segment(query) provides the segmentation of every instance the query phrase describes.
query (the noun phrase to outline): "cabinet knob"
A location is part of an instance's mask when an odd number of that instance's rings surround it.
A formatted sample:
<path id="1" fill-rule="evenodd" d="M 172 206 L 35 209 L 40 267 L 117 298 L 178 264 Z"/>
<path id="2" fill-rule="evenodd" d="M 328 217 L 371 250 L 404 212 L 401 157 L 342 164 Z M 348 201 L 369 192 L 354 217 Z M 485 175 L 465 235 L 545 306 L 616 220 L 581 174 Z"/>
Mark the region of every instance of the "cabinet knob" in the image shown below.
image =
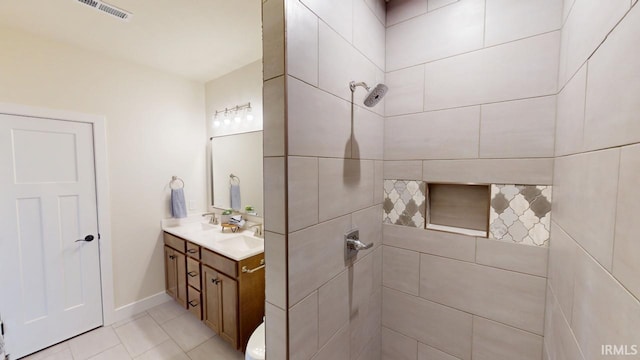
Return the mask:
<path id="1" fill-rule="evenodd" d="M 190 248 L 192 249 L 187 249 L 187 252 L 193 254 L 198 252 L 198 250 L 196 249 Z"/>
<path id="2" fill-rule="evenodd" d="M 197 272 L 193 271 L 186 273 L 191 277 L 195 277 L 199 274 Z"/>
<path id="3" fill-rule="evenodd" d="M 175 256 L 174 255 L 170 255 L 169 258 L 169 259 L 173 259 L 171 260 L 175 259 Z"/>
<path id="4" fill-rule="evenodd" d="M 213 279 L 211 280 L 213 284 L 218 285 L 220 282 L 220 280 L 216 278 L 217 279 Z"/>
<path id="5" fill-rule="evenodd" d="M 189 301 L 188 304 L 193 307 L 197 307 L 199 305 L 198 302 L 193 301 Z"/>

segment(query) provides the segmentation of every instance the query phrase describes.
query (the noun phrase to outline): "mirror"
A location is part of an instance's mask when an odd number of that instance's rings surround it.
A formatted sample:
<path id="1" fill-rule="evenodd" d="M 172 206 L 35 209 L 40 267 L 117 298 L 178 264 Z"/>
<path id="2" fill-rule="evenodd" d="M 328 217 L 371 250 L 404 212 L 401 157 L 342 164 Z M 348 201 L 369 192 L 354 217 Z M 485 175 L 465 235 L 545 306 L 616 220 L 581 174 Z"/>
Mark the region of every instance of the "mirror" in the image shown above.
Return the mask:
<path id="1" fill-rule="evenodd" d="M 258 216 L 263 216 L 263 131 L 258 131 L 215 137 L 211 138 L 212 202 L 214 207 L 224 209 L 231 209 L 231 194 L 230 189 L 231 183 L 239 183 L 240 194 L 241 212 L 246 212 L 245 208 L 249 205 L 253 207 Z M 231 174 L 235 175 L 238 180 L 230 179 Z"/>

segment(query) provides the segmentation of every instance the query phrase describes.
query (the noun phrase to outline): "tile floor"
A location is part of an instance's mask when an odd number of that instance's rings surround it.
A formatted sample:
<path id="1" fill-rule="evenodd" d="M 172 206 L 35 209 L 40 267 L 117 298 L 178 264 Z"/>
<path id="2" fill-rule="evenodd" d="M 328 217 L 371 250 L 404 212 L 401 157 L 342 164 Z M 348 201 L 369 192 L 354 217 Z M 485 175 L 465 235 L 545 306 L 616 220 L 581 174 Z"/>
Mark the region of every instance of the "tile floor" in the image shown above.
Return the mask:
<path id="1" fill-rule="evenodd" d="M 103 327 L 81 335 L 27 357 L 22 360 L 127 360 L 132 359 L 155 360 L 244 360 L 243 354 L 237 351 L 217 336 L 207 327 L 190 313 L 173 301 L 169 301 L 131 318 L 107 327 Z"/>

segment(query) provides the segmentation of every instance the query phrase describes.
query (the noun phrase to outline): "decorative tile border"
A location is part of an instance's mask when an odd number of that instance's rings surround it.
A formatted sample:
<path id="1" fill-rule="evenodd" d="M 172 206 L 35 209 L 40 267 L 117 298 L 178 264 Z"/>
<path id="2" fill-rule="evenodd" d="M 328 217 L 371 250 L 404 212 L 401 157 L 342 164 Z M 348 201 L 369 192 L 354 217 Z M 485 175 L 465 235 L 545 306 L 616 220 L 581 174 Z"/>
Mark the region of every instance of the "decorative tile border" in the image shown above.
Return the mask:
<path id="1" fill-rule="evenodd" d="M 490 217 L 489 238 L 504 241 L 536 246 L 549 246 L 552 186 L 518 185 L 506 185 L 492 184 L 491 189 L 491 200 Z"/>
<path id="2" fill-rule="evenodd" d="M 421 228 L 425 228 L 426 200 L 426 185 L 424 181 L 400 180 L 384 180 L 383 223 L 392 224 Z"/>

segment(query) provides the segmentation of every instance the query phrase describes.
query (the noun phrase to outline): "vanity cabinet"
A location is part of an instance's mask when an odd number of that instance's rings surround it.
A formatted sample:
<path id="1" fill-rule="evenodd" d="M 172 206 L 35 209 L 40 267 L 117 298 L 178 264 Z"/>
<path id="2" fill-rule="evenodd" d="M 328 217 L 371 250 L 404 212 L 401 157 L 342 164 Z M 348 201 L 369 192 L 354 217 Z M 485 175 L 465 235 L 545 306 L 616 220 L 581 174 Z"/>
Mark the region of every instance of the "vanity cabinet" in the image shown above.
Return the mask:
<path id="1" fill-rule="evenodd" d="M 172 237 L 174 239 L 167 239 L 165 235 L 164 257 L 165 263 L 165 278 L 166 292 L 179 303 L 183 306 L 186 306 L 187 302 L 187 290 L 186 267 L 186 258 L 184 252 L 184 240 L 165 234 Z"/>
<path id="2" fill-rule="evenodd" d="M 237 261 L 165 232 L 164 237 L 167 293 L 202 321 L 223 339 L 237 349 L 244 350 L 251 334 L 263 320 L 265 299 L 265 284 L 264 253 Z M 182 266 L 181 271 L 176 268 Z"/>

